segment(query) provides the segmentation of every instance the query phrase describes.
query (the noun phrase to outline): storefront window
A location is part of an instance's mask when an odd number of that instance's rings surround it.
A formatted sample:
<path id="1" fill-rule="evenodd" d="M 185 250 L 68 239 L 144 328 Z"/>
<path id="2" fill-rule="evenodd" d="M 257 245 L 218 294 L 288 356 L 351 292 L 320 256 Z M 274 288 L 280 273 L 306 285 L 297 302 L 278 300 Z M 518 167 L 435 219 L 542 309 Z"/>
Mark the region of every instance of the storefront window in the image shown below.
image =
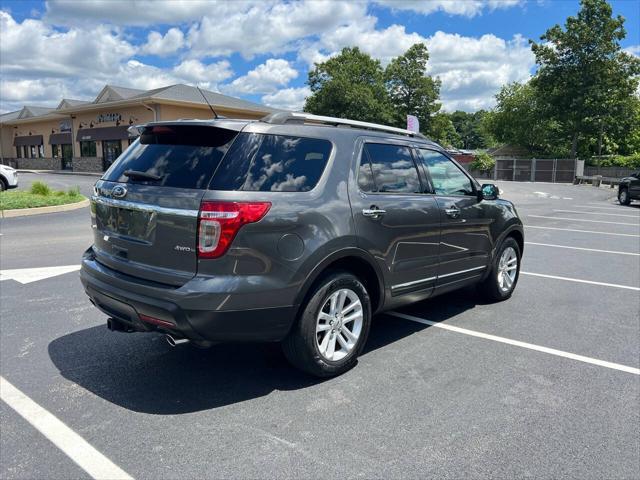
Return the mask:
<path id="1" fill-rule="evenodd" d="M 95 157 L 97 156 L 96 151 L 96 142 L 94 141 L 81 141 L 80 143 L 81 155 L 83 157 Z"/>
<path id="2" fill-rule="evenodd" d="M 36 150 L 36 146 L 35 145 L 31 145 L 30 148 L 30 158 L 37 158 Z"/>
<path id="3" fill-rule="evenodd" d="M 16 146 L 16 150 L 17 158 L 22 158 L 22 147 L 18 146 Z"/>
<path id="4" fill-rule="evenodd" d="M 27 145 L 23 146 L 23 154 L 24 158 L 29 158 L 29 149 Z"/>
<path id="5" fill-rule="evenodd" d="M 53 146 L 52 144 L 52 154 L 53 158 L 58 158 L 59 154 L 59 146 L 54 144 Z"/>
<path id="6" fill-rule="evenodd" d="M 43 158 L 44 156 L 44 146 L 42 144 L 37 146 L 38 148 L 38 156 L 39 158 Z"/>

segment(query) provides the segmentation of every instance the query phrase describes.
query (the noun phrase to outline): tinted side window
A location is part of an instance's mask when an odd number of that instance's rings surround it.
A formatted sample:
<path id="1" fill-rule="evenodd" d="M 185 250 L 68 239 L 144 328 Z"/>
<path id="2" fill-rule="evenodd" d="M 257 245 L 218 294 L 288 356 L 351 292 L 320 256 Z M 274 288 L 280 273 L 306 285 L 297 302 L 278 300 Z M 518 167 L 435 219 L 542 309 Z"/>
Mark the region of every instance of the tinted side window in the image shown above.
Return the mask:
<path id="1" fill-rule="evenodd" d="M 370 161 L 373 174 L 374 183 L 378 192 L 401 193 L 419 193 L 421 190 L 421 185 L 411 152 L 410 148 L 396 145 L 367 143 L 364 148 L 364 154 Z"/>
<path id="2" fill-rule="evenodd" d="M 428 171 L 436 194 L 445 195 L 470 195 L 474 193 L 471 181 L 450 159 L 438 152 L 426 149 L 418 149 L 419 157 Z"/>
<path id="3" fill-rule="evenodd" d="M 205 126 L 157 126 L 145 128 L 140 138 L 130 145 L 127 149 L 107 171 L 103 178 L 110 181 L 138 183 L 171 187 L 199 189 L 206 188 L 215 170 L 237 132 L 228 130 Z M 123 174 L 127 169 L 150 174 L 161 178 L 156 180 L 139 177 L 128 177 Z"/>
<path id="4" fill-rule="evenodd" d="M 327 140 L 286 136 L 242 133 L 233 144 L 213 180 L 211 188 L 218 190 L 265 191 L 290 191 L 302 192 L 311 190 L 317 183 L 324 170 L 332 149 L 332 144 Z"/>

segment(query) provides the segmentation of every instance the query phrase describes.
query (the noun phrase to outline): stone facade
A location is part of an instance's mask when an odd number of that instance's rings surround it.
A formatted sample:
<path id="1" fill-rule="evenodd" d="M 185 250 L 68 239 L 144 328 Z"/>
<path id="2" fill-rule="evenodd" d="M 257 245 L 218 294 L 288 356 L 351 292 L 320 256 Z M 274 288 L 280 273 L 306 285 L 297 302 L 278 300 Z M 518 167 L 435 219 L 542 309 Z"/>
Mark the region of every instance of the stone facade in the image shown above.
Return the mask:
<path id="1" fill-rule="evenodd" d="M 80 172 L 104 172 L 103 167 L 102 158 L 96 157 L 74 157 L 72 161 L 73 171 Z"/>
<path id="2" fill-rule="evenodd" d="M 17 169 L 30 170 L 62 170 L 62 160 L 59 158 L 48 158 L 4 158 L 3 163 Z"/>

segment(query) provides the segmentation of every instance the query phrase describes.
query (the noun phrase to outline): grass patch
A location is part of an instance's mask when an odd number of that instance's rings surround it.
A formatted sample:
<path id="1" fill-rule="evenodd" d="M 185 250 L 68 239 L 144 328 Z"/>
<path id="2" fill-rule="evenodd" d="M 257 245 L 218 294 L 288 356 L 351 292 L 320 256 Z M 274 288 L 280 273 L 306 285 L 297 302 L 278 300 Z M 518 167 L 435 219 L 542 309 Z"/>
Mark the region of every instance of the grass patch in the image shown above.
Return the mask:
<path id="1" fill-rule="evenodd" d="M 0 192 L 0 210 L 20 209 L 27 208 L 62 205 L 79 202 L 85 198 L 81 195 L 78 187 L 71 188 L 67 191 L 57 191 L 53 190 L 46 184 L 42 182 L 34 182 L 29 191 L 15 190 L 9 190 Z"/>

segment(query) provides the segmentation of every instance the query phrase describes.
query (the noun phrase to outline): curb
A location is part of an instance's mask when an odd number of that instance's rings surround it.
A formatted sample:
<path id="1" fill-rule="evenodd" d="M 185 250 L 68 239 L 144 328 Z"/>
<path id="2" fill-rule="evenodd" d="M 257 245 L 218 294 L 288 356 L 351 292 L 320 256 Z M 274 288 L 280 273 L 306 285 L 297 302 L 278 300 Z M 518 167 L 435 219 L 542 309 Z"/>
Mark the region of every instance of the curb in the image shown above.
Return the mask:
<path id="1" fill-rule="evenodd" d="M 20 173 L 45 174 L 73 175 L 90 176 L 101 177 L 105 172 L 81 172 L 54 170 L 36 170 L 22 169 L 18 169 L 17 172 Z"/>
<path id="2" fill-rule="evenodd" d="M 0 211 L 0 217 L 5 218 L 11 218 L 25 216 L 29 216 L 41 214 L 63 212 L 83 208 L 89 205 L 89 200 L 85 198 L 85 199 L 79 202 L 68 204 L 52 206 L 39 207 L 20 209 L 13 209 Z"/>

